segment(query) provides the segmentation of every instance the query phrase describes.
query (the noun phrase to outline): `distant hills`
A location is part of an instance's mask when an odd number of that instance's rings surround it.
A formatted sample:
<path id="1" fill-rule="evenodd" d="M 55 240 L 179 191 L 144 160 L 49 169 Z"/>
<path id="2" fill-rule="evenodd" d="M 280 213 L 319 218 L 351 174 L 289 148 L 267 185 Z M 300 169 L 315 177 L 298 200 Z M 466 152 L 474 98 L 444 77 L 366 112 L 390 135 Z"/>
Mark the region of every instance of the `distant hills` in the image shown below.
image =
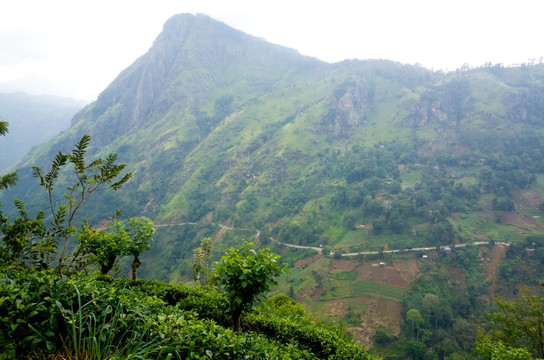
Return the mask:
<path id="1" fill-rule="evenodd" d="M 2 197 L 5 207 L 9 197 L 18 196 L 35 208 L 43 206 L 33 193 L 40 191 L 28 168 L 35 165 L 46 166 L 57 151 L 68 151 L 83 134 L 92 135 L 92 156 L 115 151 L 134 173 L 134 180 L 116 195 L 108 194 L 86 207 L 87 215 L 96 224 L 117 207 L 127 215 L 147 216 L 160 224 L 198 223 L 203 230 L 174 231 L 165 226 L 151 253 L 164 260 L 143 270 L 143 276 L 174 280 L 188 277 L 187 259 L 203 234 L 215 234 L 220 225 L 246 230 L 251 237 L 261 230 L 261 240 L 273 237 L 288 243 L 317 246 L 320 242 L 336 252 L 445 245 L 476 240 L 516 241 L 543 231 L 539 208 L 543 193 L 543 126 L 544 65 L 505 68 L 499 65 L 446 73 L 381 60 L 369 61 L 352 60 L 329 64 L 246 34 L 203 15 L 177 15 L 168 20 L 150 50 L 121 73 L 96 99 L 74 116 L 70 129 L 36 148 L 20 163 L 20 184 Z"/>
<path id="2" fill-rule="evenodd" d="M 9 122 L 9 135 L 0 139 L 0 172 L 20 160 L 35 145 L 56 136 L 60 132 L 69 128 L 72 116 L 87 103 L 73 99 L 48 95 L 32 95 L 15 92 L 13 93 L 0 93 L 0 117 L 5 121 Z"/>

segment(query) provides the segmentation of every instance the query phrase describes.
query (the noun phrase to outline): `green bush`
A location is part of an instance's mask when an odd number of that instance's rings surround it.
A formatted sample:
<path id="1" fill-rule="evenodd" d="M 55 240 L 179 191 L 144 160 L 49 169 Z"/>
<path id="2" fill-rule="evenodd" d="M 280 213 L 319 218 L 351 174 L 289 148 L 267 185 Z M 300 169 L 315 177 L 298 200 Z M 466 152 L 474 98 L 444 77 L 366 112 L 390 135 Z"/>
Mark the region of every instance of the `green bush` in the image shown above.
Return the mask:
<path id="1" fill-rule="evenodd" d="M 67 353 L 78 356 L 90 356 L 94 359 L 120 358 L 127 359 L 262 359 L 371 359 L 361 348 L 339 336 L 337 332 L 314 324 L 303 316 L 291 314 L 287 317 L 267 314 L 267 307 L 263 307 L 262 313 L 250 313 L 243 319 L 248 332 L 237 334 L 230 329 L 229 307 L 225 296 L 216 289 L 208 288 L 190 288 L 186 286 L 144 280 L 132 281 L 84 273 L 71 277 L 61 276 L 51 271 L 30 271 L 26 269 L 2 269 L 0 277 L 0 359 L 20 358 L 29 355 L 55 353 Z"/>
<path id="2" fill-rule="evenodd" d="M 245 315 L 242 320 L 244 328 L 254 331 L 281 342 L 301 348 L 311 352 L 316 358 L 327 359 L 341 359 L 366 360 L 373 359 L 363 349 L 352 342 L 346 340 L 338 335 L 337 332 L 329 330 L 324 326 L 318 326 L 305 319 L 299 318 L 295 319 L 278 317 L 265 314 L 250 313 Z"/>
<path id="3" fill-rule="evenodd" d="M 226 297 L 215 288 L 191 288 L 184 285 L 179 285 L 169 284 L 157 281 L 144 280 L 132 281 L 125 279 L 116 279 L 104 277 L 102 280 L 113 284 L 117 287 L 126 287 L 146 295 L 155 296 L 170 305 L 174 305 L 185 310 L 190 310 L 198 314 L 200 319 L 210 319 L 222 326 L 230 326 L 229 306 Z"/>
<path id="4" fill-rule="evenodd" d="M 286 316 L 305 316 L 305 309 L 303 305 L 297 302 L 286 295 L 282 294 L 277 294 L 267 299 L 266 304 L 268 311 L 274 311 L 277 315 Z"/>
<path id="5" fill-rule="evenodd" d="M 66 284 L 61 281 L 58 276 L 43 271 L 29 272 L 13 269 L 3 269 L 0 280 L 0 352 L 13 351 L 17 354 L 26 353 L 42 348 L 52 350 L 58 343 L 57 332 L 62 331 L 62 326 L 59 322 L 60 318 L 60 312 L 55 300 L 62 294 L 66 295 Z"/>

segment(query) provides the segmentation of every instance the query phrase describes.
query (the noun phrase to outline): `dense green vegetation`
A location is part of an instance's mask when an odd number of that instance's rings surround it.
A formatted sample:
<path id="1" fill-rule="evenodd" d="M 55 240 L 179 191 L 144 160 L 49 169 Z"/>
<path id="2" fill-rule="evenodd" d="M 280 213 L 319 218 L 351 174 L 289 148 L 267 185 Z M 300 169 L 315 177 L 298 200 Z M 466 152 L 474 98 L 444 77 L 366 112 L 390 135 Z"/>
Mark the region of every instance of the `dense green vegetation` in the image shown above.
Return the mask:
<path id="1" fill-rule="evenodd" d="M 56 149 L 64 149 L 84 133 L 96 134 L 100 144 L 90 151 L 103 154 L 113 151 L 123 157 L 136 177 L 114 198 L 102 196 L 88 213 L 91 224 L 97 224 L 121 202 L 126 215 L 151 217 L 158 224 L 197 224 L 208 227 L 206 236 L 212 235 L 216 224 L 262 231 L 264 240 L 271 236 L 289 243 L 316 246 L 323 235 L 334 249 L 354 244 L 361 250 L 441 245 L 474 240 L 492 240 L 521 241 L 525 238 L 500 221 L 504 212 L 523 210 L 532 204 L 521 204 L 518 196 L 521 191 L 538 191 L 538 176 L 542 171 L 542 129 L 538 125 L 540 107 L 537 95 L 542 87 L 542 65 L 506 69 L 496 65 L 444 74 L 384 61 L 354 61 L 330 65 L 254 39 L 202 16 L 172 19 L 149 53 L 122 73 L 97 100 L 75 116 L 73 128 L 36 151 L 25 163 L 31 166 L 43 164 L 42 158 L 53 159 Z M 142 271 L 142 275 L 166 280 L 191 278 L 186 266 L 175 266 L 178 261 L 185 261 L 201 239 L 188 225 L 181 235 L 177 229 L 162 228 L 152 250 L 153 256 L 171 259 Z M 157 68 L 154 55 L 164 48 L 175 48 L 175 54 L 168 55 L 169 73 L 159 70 L 138 89 L 124 85 L 136 82 L 144 68 Z M 8 196 L 23 199 L 30 210 L 40 209 L 43 200 L 30 196 L 34 191 L 29 172 L 21 171 L 22 189 L 13 189 Z M 192 40 L 181 45 L 192 57 L 176 56 L 180 45 L 175 41 L 191 27 Z M 497 225 L 481 222 L 482 212 L 492 211 Z M 217 57 L 217 49 L 229 45 L 230 56 Z M 208 37 L 211 33 L 221 37 L 222 45 Z M 356 225 L 367 225 L 368 233 L 357 231 Z M 181 249 L 175 260 L 171 249 Z M 257 51 L 266 55 L 263 65 Z M 131 109 L 139 109 L 135 118 Z"/>
<path id="2" fill-rule="evenodd" d="M 123 222 L 114 220 L 106 230 L 90 227 L 87 220 L 78 232 L 73 222 L 75 213 L 82 208 L 92 194 L 105 186 L 117 191 L 132 175 L 120 173 L 126 165 L 116 163 L 117 155 L 112 153 L 106 160 L 100 158 L 89 163 L 85 157 L 90 138 L 85 135 L 68 155 L 59 152 L 47 173 L 36 167 L 36 176 L 51 200 L 58 183 L 59 175 L 68 163 L 72 165 L 77 181 L 66 189 L 67 204 L 56 205 L 50 200 L 52 224 L 44 225 L 44 211 L 40 211 L 35 220 L 27 216 L 23 201 L 16 201 L 21 215 L 12 222 L 0 211 L 0 229 L 2 233 L 0 248 L 0 359 L 66 357 L 93 359 L 317 359 L 372 359 L 363 349 L 347 339 L 340 331 L 317 324 L 304 316 L 299 304 L 276 297 L 269 302 L 269 307 L 254 308 L 257 299 L 267 292 L 285 268 L 278 262 L 279 256 L 266 249 L 255 251 L 248 242 L 238 249 L 228 249 L 215 270 L 217 280 L 225 295 L 210 283 L 199 289 L 150 281 L 137 281 L 135 273 L 140 264 L 138 256 L 148 249 L 154 233 L 152 221 L 131 218 Z M 131 281 L 107 277 L 118 257 L 124 255 L 134 256 Z M 210 239 L 204 239 L 201 245 L 206 256 L 194 259 L 195 264 L 206 267 L 211 249 Z M 68 242 L 75 238 L 79 242 L 72 254 L 67 254 Z M 242 310 L 246 315 L 242 321 L 246 332 L 242 333 L 241 322 Z M 229 309 L 233 317 L 229 323 L 225 314 Z M 92 272 L 93 266 L 100 267 L 100 272 Z M 204 271 L 196 265 L 192 271 Z"/>
<path id="3" fill-rule="evenodd" d="M 544 238 L 541 236 L 528 236 L 525 242 L 521 243 L 510 244 L 509 248 L 504 259 L 501 263 L 498 274 L 505 285 L 503 292 L 505 296 L 516 295 L 519 289 L 519 284 L 524 284 L 531 287 L 538 286 L 544 280 L 542 276 L 544 269 Z"/>
<path id="4" fill-rule="evenodd" d="M 479 264 L 478 247 L 469 247 L 455 251 L 451 254 L 442 253 L 435 263 L 428 262 L 422 270 L 423 274 L 413 285 L 409 294 L 402 299 L 403 307 L 406 311 L 403 326 L 403 340 L 395 345 L 402 348 L 415 359 L 424 358 L 428 348 L 440 358 L 475 358 L 474 345 L 478 327 L 479 319 L 486 310 L 490 300 L 488 294 L 488 289 Z M 461 275 L 455 272 L 461 270 Z"/>
<path id="5" fill-rule="evenodd" d="M 254 243 L 245 243 L 243 246 L 237 249 L 232 248 L 225 251 L 225 256 L 222 257 L 215 270 L 219 284 L 225 291 L 230 305 L 230 310 L 232 315 L 233 329 L 236 332 L 241 333 L 240 318 L 243 310 L 251 306 L 258 299 L 270 290 L 271 285 L 277 285 L 275 278 L 288 270 L 278 262 L 280 256 L 272 253 L 268 248 L 256 251 L 252 247 Z"/>
<path id="6" fill-rule="evenodd" d="M 0 193 L 4 214 L 30 220 L 28 214 L 39 214 L 27 232 L 40 235 L 40 224 L 54 222 L 57 211 L 41 213 L 48 205 L 65 203 L 64 194 L 41 195 L 30 168 L 46 166 L 88 133 L 98 142 L 87 148 L 88 154 L 106 159 L 109 153 L 118 154 L 134 177 L 114 194 L 94 193 L 96 201 L 86 204 L 87 225 L 97 228 L 121 207 L 125 216 L 152 218 L 158 230 L 148 252 L 140 257 L 139 277 L 177 283 L 190 282 L 195 273 L 192 251 L 207 237 L 213 244 L 196 273 L 202 285 L 209 281 L 203 270 L 244 237 L 261 248 L 271 247 L 293 271 L 279 280 L 278 288 L 316 312 L 332 311 L 356 328 L 371 311 L 371 302 L 389 305 L 396 321 L 376 320 L 373 339 L 376 352 L 390 358 L 452 359 L 494 355 L 484 347 L 492 341 L 482 340 L 482 353 L 475 350 L 476 329 L 485 322 L 484 314 L 493 308 L 495 294 L 516 297 L 522 284 L 536 286 L 541 280 L 544 221 L 544 135 L 543 120 L 544 64 L 508 68 L 492 65 L 446 73 L 384 61 L 347 61 L 329 65 L 244 34 L 203 16 L 182 15 L 171 18 L 149 52 L 120 74 L 96 100 L 77 114 L 70 129 L 51 141 L 39 146 L 19 164 L 20 185 Z M 264 316 L 258 312 L 241 319 L 241 328 L 267 333 Z M 398 284 L 386 283 L 398 258 L 404 267 L 416 267 L 402 279 L 403 268 L 396 268 Z M 449 245 L 451 254 L 444 251 L 393 253 L 388 251 L 432 248 Z M 110 272 L 128 274 L 131 260 L 124 258 Z M 277 242 L 323 249 L 321 256 L 311 249 L 286 249 Z M 72 188 L 70 179 L 59 173 L 57 188 Z M 492 265 L 491 257 L 501 255 L 492 244 L 509 247 Z M 73 216 L 74 227 L 85 224 L 83 216 Z M 344 254 L 358 254 L 349 265 Z M 343 259 L 347 270 L 333 267 Z M 469 244 L 490 242 L 478 247 Z M 77 247 L 67 246 L 68 254 Z"/>
<path id="7" fill-rule="evenodd" d="M 278 313 L 271 307 L 255 307 L 242 318 L 242 326 L 248 331 L 238 334 L 229 329 L 230 322 L 227 316 L 229 305 L 224 295 L 213 288 L 198 289 L 152 281 L 129 281 L 87 273 L 65 278 L 54 272 L 41 270 L 23 271 L 19 269 L 2 267 L 0 319 L 0 342 L 1 358 L 10 359 L 32 353 L 45 355 L 52 352 L 58 354 L 88 356 L 94 359 L 105 359 L 113 356 L 130 359 L 354 359 L 372 359 L 361 348 L 346 340 L 334 329 L 318 324 L 298 314 L 287 316 Z"/>
<path id="8" fill-rule="evenodd" d="M 489 314 L 489 321 L 486 325 L 486 333 L 478 335 L 476 347 L 477 352 L 484 357 L 498 360 L 507 359 L 544 359 L 544 299 L 541 289 L 540 294 L 532 294 L 527 288 L 523 288 L 521 298 L 511 301 L 506 301 L 500 297 L 495 300 L 498 310 Z"/>

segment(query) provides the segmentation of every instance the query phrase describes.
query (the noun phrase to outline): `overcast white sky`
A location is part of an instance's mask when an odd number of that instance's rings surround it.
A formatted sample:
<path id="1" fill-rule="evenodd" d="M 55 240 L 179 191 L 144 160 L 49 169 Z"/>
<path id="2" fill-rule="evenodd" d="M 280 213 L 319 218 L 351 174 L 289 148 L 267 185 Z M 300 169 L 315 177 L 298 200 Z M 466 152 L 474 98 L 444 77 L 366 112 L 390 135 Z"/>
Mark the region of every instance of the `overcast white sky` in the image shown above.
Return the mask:
<path id="1" fill-rule="evenodd" d="M 489 0 L 341 0 L 329 1 L 313 0 L 147 0 L 0 0 L 0 91 L 23 91 L 35 93 L 49 93 L 88 100 L 92 100 L 125 68 L 147 51 L 169 17 L 179 13 L 204 13 L 233 27 L 271 42 L 296 49 L 301 53 L 332 63 L 346 59 L 388 59 L 410 64 L 418 63 L 430 69 L 456 70 L 466 63 L 474 67 L 488 62 L 512 65 L 540 59 L 544 54 L 544 41 L 543 0 L 517 0 L 513 1 Z"/>

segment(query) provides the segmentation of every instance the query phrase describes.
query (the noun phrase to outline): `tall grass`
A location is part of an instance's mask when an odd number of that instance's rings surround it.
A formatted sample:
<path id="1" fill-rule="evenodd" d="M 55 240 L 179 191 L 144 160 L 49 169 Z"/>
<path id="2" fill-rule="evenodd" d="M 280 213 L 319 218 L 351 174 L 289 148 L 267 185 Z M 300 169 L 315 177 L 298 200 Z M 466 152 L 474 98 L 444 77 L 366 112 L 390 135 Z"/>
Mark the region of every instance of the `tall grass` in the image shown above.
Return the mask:
<path id="1" fill-rule="evenodd" d="M 72 354 L 78 359 L 91 359 L 96 360 L 121 358 L 126 359 L 154 359 L 162 346 L 155 340 L 151 340 L 149 328 L 142 319 L 132 317 L 120 300 L 113 306 L 107 302 L 100 299 L 94 298 L 84 304 L 78 287 L 74 286 L 77 296 L 77 304 L 70 309 L 66 309 L 59 305 L 67 326 L 68 333 L 67 338 L 62 340 L 66 353 Z"/>

